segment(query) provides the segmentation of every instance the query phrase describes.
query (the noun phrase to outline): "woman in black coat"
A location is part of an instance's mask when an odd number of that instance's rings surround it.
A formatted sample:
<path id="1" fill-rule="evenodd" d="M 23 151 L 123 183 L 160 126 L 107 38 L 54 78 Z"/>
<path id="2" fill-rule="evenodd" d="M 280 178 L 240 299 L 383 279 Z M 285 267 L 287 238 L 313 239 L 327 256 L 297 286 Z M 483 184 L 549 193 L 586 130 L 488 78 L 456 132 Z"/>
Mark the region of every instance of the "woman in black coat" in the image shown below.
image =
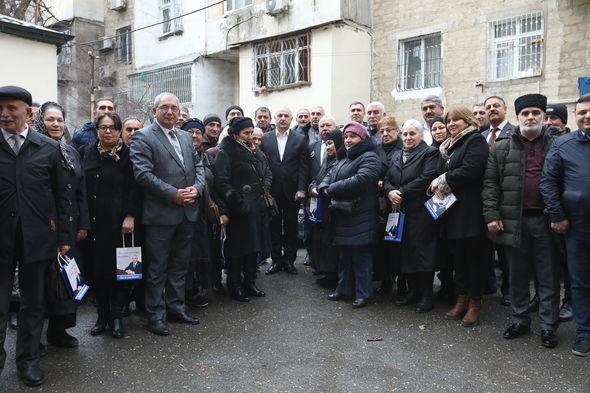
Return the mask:
<path id="1" fill-rule="evenodd" d="M 98 143 L 84 146 L 81 152 L 86 178 L 88 204 L 91 221 L 91 228 L 84 244 L 84 259 L 87 269 L 87 278 L 96 296 L 98 317 L 95 325 L 91 330 L 91 335 L 101 334 L 110 324 L 112 337 L 122 338 L 124 334 L 122 315 L 124 307 L 127 303 L 132 284 L 128 281 L 116 281 L 116 248 L 123 247 L 123 236 L 126 236 L 126 246 L 130 246 L 132 234 L 136 226 L 135 218 L 138 214 L 139 199 L 136 184 L 133 177 L 131 162 L 129 158 L 129 149 L 120 138 L 122 125 L 119 116 L 115 113 L 106 113 L 97 117 L 95 123 L 98 135 Z"/>
<path id="2" fill-rule="evenodd" d="M 485 139 L 479 132 L 479 123 L 470 110 L 464 106 L 450 110 L 444 117 L 451 136 L 440 145 L 442 161 L 440 172 L 444 172 L 431 183 L 431 190 L 441 197 L 454 193 L 457 200 L 440 218 L 441 232 L 448 245 L 455 271 L 455 283 L 458 296 L 454 307 L 444 315 L 446 319 L 462 319 L 462 326 L 470 327 L 476 325 L 479 321 L 483 291 L 487 268 L 485 231 L 486 227 L 483 220 L 481 195 L 483 175 L 485 171 L 489 149 Z"/>
<path id="3" fill-rule="evenodd" d="M 432 287 L 435 265 L 438 234 L 438 228 L 423 204 L 429 199 L 426 192 L 432 180 L 436 177 L 439 160 L 439 154 L 437 149 L 428 146 L 423 140 L 422 125 L 416 120 L 412 119 L 405 122 L 402 129 L 403 149 L 394 153 L 391 159 L 384 184 L 384 190 L 393 208 L 402 211 L 405 215 L 401 246 L 401 271 L 407 278 L 409 290 L 406 296 L 397 301 L 396 305 L 407 305 L 416 304 L 416 312 L 426 312 L 431 310 L 433 306 L 432 297 Z"/>
<path id="4" fill-rule="evenodd" d="M 346 150 L 343 146 L 343 140 L 342 133 L 338 128 L 328 133 L 325 139 L 326 151 L 326 157 L 316 177 L 311 183 L 309 187 L 309 193 L 314 198 L 319 198 L 322 205 L 323 213 L 323 218 L 321 222 L 313 222 L 311 226 L 311 236 L 312 241 L 311 248 L 312 255 L 311 259 L 315 262 L 315 274 L 325 276 L 315 281 L 319 284 L 334 291 L 337 285 L 338 275 L 338 255 L 337 248 L 332 244 L 331 235 L 331 216 L 328 211 L 329 199 L 321 198 L 317 188 L 328 172 L 337 164 L 338 160 L 346 157 Z"/>
<path id="5" fill-rule="evenodd" d="M 372 283 L 373 249 L 378 237 L 378 182 L 382 174 L 382 163 L 366 128 L 362 125 L 353 121 L 344 126 L 343 131 L 346 154 L 326 176 L 318 187 L 319 193 L 322 197 L 331 199 L 329 207 L 333 222 L 333 244 L 339 248 L 339 276 L 337 290 L 328 296 L 329 300 L 335 300 L 354 295 L 353 308 L 365 307 L 373 292 Z"/>
<path id="6" fill-rule="evenodd" d="M 85 239 L 90 226 L 86 198 L 86 190 L 85 179 L 80 156 L 75 148 L 65 144 L 64 134 L 65 130 L 65 109 L 55 102 L 45 102 L 38 110 L 35 117 L 35 130 L 59 142 L 62 155 L 62 162 L 66 175 L 68 192 L 70 192 L 71 210 L 71 218 L 69 222 L 72 226 L 70 231 L 76 234 L 76 242 Z M 48 319 L 47 340 L 50 344 L 60 347 L 76 347 L 79 343 L 76 338 L 68 334 L 66 329 L 76 326 L 76 304 L 72 299 L 61 300 L 54 296 L 54 291 L 48 291 L 47 306 Z M 75 243 L 68 253 L 68 256 L 76 258 L 78 265 L 83 265 Z M 56 269 L 55 263 L 49 269 Z M 58 272 L 51 273 L 56 276 Z"/>
<path id="7" fill-rule="evenodd" d="M 245 302 L 249 301 L 248 295 L 262 298 L 266 294 L 256 286 L 255 279 L 257 268 L 257 254 L 264 251 L 270 245 L 268 224 L 269 220 L 263 196 L 269 185 L 264 183 L 263 159 L 252 144 L 251 138 L 254 126 L 252 119 L 245 117 L 236 117 L 230 121 L 228 130 L 229 135 L 222 140 L 215 162 L 215 190 L 219 198 L 220 213 L 226 228 L 226 236 L 224 251 L 228 272 L 227 282 L 231 297 L 236 300 Z"/>

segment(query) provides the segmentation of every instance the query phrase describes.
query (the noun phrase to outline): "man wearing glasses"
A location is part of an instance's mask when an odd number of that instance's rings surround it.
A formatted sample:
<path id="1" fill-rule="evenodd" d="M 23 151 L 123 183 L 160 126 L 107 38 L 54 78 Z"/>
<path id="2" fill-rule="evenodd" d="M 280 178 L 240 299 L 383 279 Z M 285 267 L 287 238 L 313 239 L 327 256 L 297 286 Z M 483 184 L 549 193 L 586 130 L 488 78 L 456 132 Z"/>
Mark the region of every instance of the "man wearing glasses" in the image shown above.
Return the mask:
<path id="1" fill-rule="evenodd" d="M 144 191 L 143 214 L 142 222 L 145 226 L 146 254 L 149 260 L 145 270 L 146 297 L 145 306 L 148 314 L 150 331 L 158 335 L 170 335 L 166 321 L 190 324 L 199 324 L 198 319 L 187 314 L 185 307 L 185 278 L 188 268 L 193 230 L 198 213 L 198 205 L 196 201 L 204 190 L 204 171 L 202 163 L 195 150 L 189 134 L 174 128 L 180 114 L 179 100 L 174 94 L 165 92 L 158 95 L 155 99 L 152 111 L 156 120 L 153 124 L 138 131 L 133 137 L 130 154 L 136 180 Z"/>

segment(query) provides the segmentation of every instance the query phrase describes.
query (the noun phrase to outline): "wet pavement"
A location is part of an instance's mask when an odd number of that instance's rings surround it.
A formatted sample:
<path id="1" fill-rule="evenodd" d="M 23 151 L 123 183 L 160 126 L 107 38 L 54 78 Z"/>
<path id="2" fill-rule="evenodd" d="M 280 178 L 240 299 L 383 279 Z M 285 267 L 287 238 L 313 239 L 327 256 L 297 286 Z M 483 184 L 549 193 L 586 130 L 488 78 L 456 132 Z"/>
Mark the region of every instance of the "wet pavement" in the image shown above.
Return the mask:
<path id="1" fill-rule="evenodd" d="M 447 306 L 440 304 L 430 313 L 416 314 L 412 308 L 394 307 L 391 295 L 377 295 L 366 308 L 353 310 L 348 302 L 331 302 L 326 300 L 328 291 L 316 285 L 311 269 L 302 265 L 301 256 L 296 263 L 300 275 L 292 276 L 282 272 L 272 276 L 259 275 L 258 284 L 268 295 L 243 304 L 217 294 L 206 308 L 188 310 L 202 320 L 198 326 L 170 324 L 171 335 L 165 338 L 147 332 L 145 316 L 133 313 L 125 319 L 126 337 L 117 341 L 108 335 L 93 337 L 88 333 L 95 320 L 95 310 L 89 305 L 81 306 L 78 315 L 78 326 L 70 331 L 80 339 L 80 348 L 62 349 L 50 346 L 41 363 L 46 375 L 46 384 L 38 388 L 27 388 L 17 380 L 14 359 L 15 332 L 9 329 L 6 346 L 8 356 L 5 369 L 0 378 L 0 392 L 144 392 L 327 392 L 590 392 L 590 358 L 574 357 L 569 350 L 575 337 L 575 322 L 562 323 L 558 332 L 559 344 L 554 350 L 541 347 L 536 316 L 533 320 L 533 331 L 530 335 L 511 341 L 502 338 L 502 332 L 509 324 L 509 309 L 499 304 L 500 296 L 485 297 L 481 324 L 474 328 L 463 328 L 456 322 L 442 319 Z"/>

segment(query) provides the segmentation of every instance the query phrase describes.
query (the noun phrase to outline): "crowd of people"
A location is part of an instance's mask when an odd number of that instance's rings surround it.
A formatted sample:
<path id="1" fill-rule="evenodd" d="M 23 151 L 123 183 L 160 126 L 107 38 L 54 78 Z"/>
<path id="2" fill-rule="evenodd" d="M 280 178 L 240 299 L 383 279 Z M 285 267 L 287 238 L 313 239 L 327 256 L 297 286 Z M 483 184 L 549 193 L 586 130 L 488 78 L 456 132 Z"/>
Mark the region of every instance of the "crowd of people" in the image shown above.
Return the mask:
<path id="1" fill-rule="evenodd" d="M 238 104 L 228 107 L 223 120 L 216 113 L 193 119 L 173 93 L 163 92 L 153 100 L 153 123 L 144 126 L 137 116 L 121 120 L 111 99 L 98 99 L 93 120 L 74 132 L 68 144 L 64 108 L 53 101 L 34 106 L 30 92 L 15 86 L 0 86 L 0 196 L 3 231 L 0 253 L 0 371 L 7 357 L 3 347 L 6 323 L 18 330 L 16 357 L 18 377 L 29 387 L 45 383 L 38 359 L 47 350 L 41 342 L 44 320 L 48 318 L 47 342 L 60 348 L 80 345 L 66 330 L 76 325 L 76 301 L 55 294 L 56 253 L 78 260 L 85 282 L 91 286 L 97 317 L 90 335 L 110 334 L 117 339 L 125 336 L 124 320 L 131 300 L 146 313 L 151 333 L 169 336 L 168 322 L 196 325 L 200 320 L 187 311 L 187 305 L 203 307 L 225 289 L 236 302 L 267 295 L 256 283 L 257 272 L 271 259 L 265 275 L 296 274 L 300 208 L 305 211 L 303 244 L 307 251 L 304 264 L 313 269 L 317 284 L 328 289 L 327 301 L 350 300 L 354 309 L 368 306 L 375 291 L 394 294 L 393 302 L 400 307 L 412 306 L 418 314 L 431 311 L 438 300 L 450 303 L 444 317 L 471 328 L 480 322 L 483 296 L 501 290 L 501 303 L 512 308 L 512 321 L 503 338 L 514 339 L 531 332 L 531 312 L 538 308 L 542 346 L 556 347 L 558 322 L 574 318 L 579 328 L 571 351 L 577 356 L 590 356 L 590 204 L 584 196 L 590 188 L 590 95 L 584 95 L 575 103 L 576 132 L 566 128 L 568 112 L 564 105 L 548 105 L 546 96 L 526 93 L 514 102 L 518 125 L 507 122 L 508 104 L 498 95 L 470 107 L 445 108 L 439 96 L 426 96 L 421 103 L 422 122 L 412 118 L 401 123 L 379 102 L 351 102 L 349 116 L 342 126 L 319 105 L 293 112 L 285 105 L 272 111 L 261 106 L 250 119 Z M 123 270 L 142 280 L 117 280 L 117 251 L 128 244 L 141 246 L 142 254 Z M 565 296 L 560 308 L 560 282 L 563 277 Z M 441 288 L 434 294 L 436 272 Z M 503 272 L 498 286 L 495 268 Z M 530 280 L 534 281 L 535 294 L 530 294 Z"/>

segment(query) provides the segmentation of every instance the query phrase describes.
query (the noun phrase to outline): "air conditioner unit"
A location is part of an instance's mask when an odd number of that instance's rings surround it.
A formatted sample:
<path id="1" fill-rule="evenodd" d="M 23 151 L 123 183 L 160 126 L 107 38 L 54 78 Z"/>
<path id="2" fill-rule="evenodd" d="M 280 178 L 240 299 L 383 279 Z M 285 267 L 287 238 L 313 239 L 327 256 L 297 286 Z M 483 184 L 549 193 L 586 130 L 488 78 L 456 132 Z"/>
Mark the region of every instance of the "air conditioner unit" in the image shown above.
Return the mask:
<path id="1" fill-rule="evenodd" d="M 122 10 L 126 8 L 126 0 L 111 0 L 111 9 L 114 10 L 118 11 Z"/>
<path id="2" fill-rule="evenodd" d="M 98 43 L 98 50 L 102 52 L 109 51 L 113 49 L 114 49 L 114 40 L 112 37 L 108 37 L 104 36 L 106 37 L 100 37 Z"/>
<path id="3" fill-rule="evenodd" d="M 265 4 L 266 6 L 266 13 L 273 16 L 281 14 L 287 12 L 289 8 L 289 1 L 287 0 L 266 0 Z"/>

